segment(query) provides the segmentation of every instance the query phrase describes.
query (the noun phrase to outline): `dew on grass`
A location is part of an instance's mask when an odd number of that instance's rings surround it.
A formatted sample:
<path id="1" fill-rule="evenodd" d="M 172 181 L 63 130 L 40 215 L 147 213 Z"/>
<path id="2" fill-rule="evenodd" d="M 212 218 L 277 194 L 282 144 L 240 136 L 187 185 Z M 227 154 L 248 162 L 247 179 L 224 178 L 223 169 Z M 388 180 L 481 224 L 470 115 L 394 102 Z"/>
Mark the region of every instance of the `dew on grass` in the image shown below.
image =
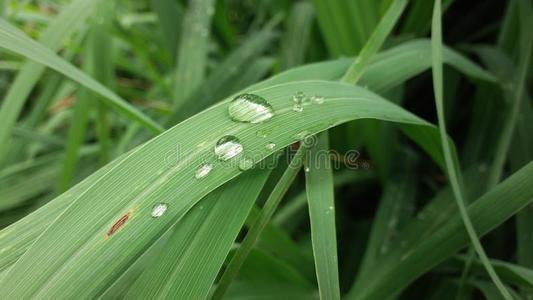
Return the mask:
<path id="1" fill-rule="evenodd" d="M 162 216 L 167 211 L 168 205 L 167 203 L 158 203 L 154 205 L 151 212 L 151 216 L 154 218 L 158 218 Z"/>
<path id="2" fill-rule="evenodd" d="M 219 139 L 216 144 L 214 150 L 215 154 L 220 161 L 226 161 L 238 155 L 243 151 L 243 147 L 238 138 L 234 136 L 230 135 L 226 135 Z"/>
<path id="3" fill-rule="evenodd" d="M 272 118 L 274 115 L 274 111 L 271 105 L 263 98 L 257 95 L 253 94 L 242 94 L 237 96 L 231 101 L 229 105 L 228 110 L 230 117 L 233 121 L 256 124 L 257 123 L 261 123 Z"/>
<path id="4" fill-rule="evenodd" d="M 209 163 L 202 163 L 197 169 L 195 173 L 195 178 L 198 179 L 206 177 L 211 171 L 213 169 L 213 165 Z"/>

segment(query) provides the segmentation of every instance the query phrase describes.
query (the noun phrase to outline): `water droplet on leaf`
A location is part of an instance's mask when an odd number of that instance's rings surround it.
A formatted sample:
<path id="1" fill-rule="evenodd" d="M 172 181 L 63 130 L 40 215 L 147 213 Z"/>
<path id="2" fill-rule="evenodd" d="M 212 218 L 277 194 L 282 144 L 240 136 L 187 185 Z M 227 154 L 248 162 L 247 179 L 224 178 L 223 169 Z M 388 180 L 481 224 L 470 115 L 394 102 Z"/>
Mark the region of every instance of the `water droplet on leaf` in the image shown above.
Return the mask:
<path id="1" fill-rule="evenodd" d="M 151 216 L 154 218 L 158 218 L 162 216 L 166 211 L 168 207 L 168 204 L 164 203 L 159 203 L 155 205 L 154 205 L 151 212 Z"/>
<path id="2" fill-rule="evenodd" d="M 276 144 L 271 142 L 272 143 L 269 143 L 264 147 L 269 150 L 273 150 L 276 146 Z"/>
<path id="3" fill-rule="evenodd" d="M 213 168 L 213 165 L 208 163 L 203 163 L 205 164 L 200 165 L 196 171 L 195 174 L 195 178 L 199 179 L 205 177 L 210 173 Z"/>
<path id="4" fill-rule="evenodd" d="M 259 96 L 252 94 L 242 94 L 237 96 L 230 102 L 228 110 L 230 117 L 233 121 L 249 123 L 260 123 L 270 119 L 274 116 L 274 112 L 272 106 L 263 98 Z"/>
<path id="5" fill-rule="evenodd" d="M 324 102 L 324 97 L 316 95 L 315 95 L 311 97 L 311 102 L 315 104 L 323 104 Z"/>
<path id="6" fill-rule="evenodd" d="M 243 158 L 239 163 L 239 169 L 243 171 L 245 171 L 251 169 L 253 167 L 254 163 L 251 159 L 247 158 Z"/>
<path id="7" fill-rule="evenodd" d="M 226 161 L 238 155 L 243 151 L 243 147 L 238 138 L 232 135 L 228 135 L 219 139 L 216 144 L 214 150 L 215 154 L 220 161 Z"/>
<path id="8" fill-rule="evenodd" d="M 304 101 L 306 97 L 304 93 L 300 91 L 301 92 L 297 92 L 292 98 L 294 103 L 297 104 L 302 104 Z"/>

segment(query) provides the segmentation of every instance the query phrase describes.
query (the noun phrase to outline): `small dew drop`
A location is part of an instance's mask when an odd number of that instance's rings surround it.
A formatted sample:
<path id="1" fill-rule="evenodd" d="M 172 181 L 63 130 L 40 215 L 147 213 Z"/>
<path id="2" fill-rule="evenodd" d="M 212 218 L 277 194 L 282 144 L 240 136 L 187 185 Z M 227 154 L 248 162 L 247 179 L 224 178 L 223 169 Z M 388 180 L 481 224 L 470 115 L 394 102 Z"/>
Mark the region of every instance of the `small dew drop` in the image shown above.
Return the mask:
<path id="1" fill-rule="evenodd" d="M 324 97 L 322 96 L 315 95 L 311 97 L 311 102 L 314 104 L 323 104 L 324 102 Z"/>
<path id="2" fill-rule="evenodd" d="M 263 98 L 257 95 L 251 94 L 242 94 L 237 96 L 233 99 L 229 105 L 228 111 L 231 119 L 234 121 L 248 123 L 260 123 L 270 119 L 274 116 L 274 112 L 272 106 Z"/>
<path id="3" fill-rule="evenodd" d="M 269 150 L 273 150 L 276 146 L 276 144 L 271 142 L 271 143 L 266 144 L 265 148 Z"/>
<path id="4" fill-rule="evenodd" d="M 198 179 L 206 177 L 211 171 L 213 169 L 213 165 L 208 163 L 203 163 L 205 164 L 200 165 L 196 171 L 195 174 L 195 178 Z"/>
<path id="5" fill-rule="evenodd" d="M 310 168 L 307 166 L 304 167 L 304 172 L 308 173 L 309 171 L 310 173 Z"/>
<path id="6" fill-rule="evenodd" d="M 334 207 L 333 206 L 329 206 L 329 210 L 332 211 L 334 210 Z"/>
<path id="7" fill-rule="evenodd" d="M 245 171 L 251 169 L 253 167 L 254 163 L 251 159 L 247 158 L 245 158 L 240 161 L 239 162 L 239 169 L 243 171 Z"/>
<path id="8" fill-rule="evenodd" d="M 295 104 L 299 104 L 303 103 L 306 97 L 304 93 L 300 91 L 298 92 L 292 97 L 293 101 Z"/>
<path id="9" fill-rule="evenodd" d="M 164 203 L 158 203 L 152 207 L 151 216 L 154 218 L 158 218 L 162 216 L 166 211 L 168 207 L 168 204 Z"/>
<path id="10" fill-rule="evenodd" d="M 293 106 L 292 110 L 296 112 L 302 112 L 303 110 L 303 105 L 298 103 L 295 103 Z"/>
<path id="11" fill-rule="evenodd" d="M 214 150 L 215 154 L 220 161 L 226 161 L 238 155 L 243 151 L 243 147 L 238 138 L 232 135 L 228 135 L 219 139 L 216 144 Z"/>

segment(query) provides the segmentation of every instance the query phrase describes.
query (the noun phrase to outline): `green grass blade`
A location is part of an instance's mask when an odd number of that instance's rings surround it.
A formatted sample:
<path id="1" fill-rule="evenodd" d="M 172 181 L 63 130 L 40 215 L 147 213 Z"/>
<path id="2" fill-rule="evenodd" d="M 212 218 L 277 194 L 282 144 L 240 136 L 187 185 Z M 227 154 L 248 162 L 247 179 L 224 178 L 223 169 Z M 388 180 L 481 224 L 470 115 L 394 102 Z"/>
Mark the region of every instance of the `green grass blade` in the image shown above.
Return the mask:
<path id="1" fill-rule="evenodd" d="M 241 267 L 259 238 L 262 232 L 269 222 L 280 202 L 298 173 L 302 165 L 306 150 L 305 146 L 301 146 L 292 159 L 290 164 L 266 201 L 257 219 L 249 230 L 241 244 L 229 263 L 221 277 L 215 290 L 212 295 L 212 299 L 222 299 L 231 283 L 236 277 Z"/>
<path id="2" fill-rule="evenodd" d="M 432 55 L 433 65 L 432 69 L 434 90 L 441 140 L 444 156 L 446 163 L 446 169 L 459 210 L 465 226 L 474 248 L 486 267 L 487 271 L 505 299 L 513 299 L 495 272 L 480 242 L 477 234 L 466 209 L 465 204 L 464 196 L 459 178 L 458 170 L 447 136 L 444 116 L 443 97 L 442 44 L 441 19 L 441 0 L 436 0 L 434 6 L 432 26 Z"/>
<path id="3" fill-rule="evenodd" d="M 425 71 L 431 67 L 431 45 L 429 40 L 414 40 L 379 53 L 375 57 L 369 64 L 368 68 L 362 77 L 359 83 L 360 86 L 366 86 L 371 90 L 377 92 L 382 92 L 388 90 Z M 341 78 L 353 61 L 353 59 L 338 59 L 338 60 L 316 63 L 300 67 L 297 67 L 272 77 L 247 89 L 264 87 L 273 84 L 279 84 L 299 80 L 338 80 Z M 443 51 L 443 58 L 446 63 L 457 69 L 464 74 L 472 78 L 492 82 L 496 82 L 496 78 L 492 75 L 453 50 L 446 47 Z M 381 75 L 387 73 L 387 78 Z"/>
<path id="4" fill-rule="evenodd" d="M 95 107 L 91 105 L 90 92 L 86 89 L 81 89 L 77 94 L 76 101 L 74 105 L 74 111 L 71 119 L 71 123 L 68 134 L 63 165 L 58 187 L 60 192 L 64 192 L 71 186 L 73 178 L 75 174 L 79 156 L 79 151 L 83 144 L 86 137 L 88 123 L 90 110 Z M 84 68 L 89 73 L 93 73 L 93 58 L 90 52 L 90 50 L 93 45 L 92 39 L 87 44 L 88 51 L 85 53 Z"/>
<path id="5" fill-rule="evenodd" d="M 183 9 L 177 1 L 169 0 L 151 0 L 150 2 L 153 9 L 158 16 L 158 21 L 160 24 L 161 30 L 163 34 L 164 40 L 169 50 L 170 55 L 174 61 L 177 53 L 177 49 L 181 30 L 181 23 L 183 20 Z"/>
<path id="6" fill-rule="evenodd" d="M 288 222 L 292 218 L 301 210 L 307 205 L 307 196 L 305 191 L 303 191 L 298 194 L 289 200 L 285 205 L 280 208 L 273 218 L 272 223 L 281 226 Z M 341 187 L 348 184 L 361 181 L 368 181 L 374 179 L 375 175 L 371 172 L 360 173 L 356 173 L 349 171 L 334 174 L 334 187 L 336 188 Z"/>
<path id="7" fill-rule="evenodd" d="M 533 269 L 529 269 L 522 266 L 502 261 L 491 259 L 491 263 L 499 275 L 509 284 L 517 285 L 526 287 L 533 288 Z M 472 263 L 472 273 L 478 276 L 486 277 L 488 279 L 485 272 L 483 263 L 478 259 L 474 259 Z M 452 260 L 451 265 L 458 265 L 454 268 L 461 268 L 464 263 L 468 258 L 464 256 L 458 256 Z"/>
<path id="8" fill-rule="evenodd" d="M 179 47 L 178 51 L 174 82 L 174 97 L 175 109 L 179 110 L 192 94 L 200 85 L 204 78 L 206 70 L 207 63 L 208 45 L 211 20 L 214 13 L 214 0 L 189 0 L 189 6 L 184 17 Z"/>
<path id="9" fill-rule="evenodd" d="M 91 90 L 105 98 L 107 104 L 116 109 L 128 118 L 136 121 L 154 133 L 159 133 L 163 131 L 162 127 L 114 93 L 69 63 L 63 60 L 49 49 L 27 37 L 23 32 L 12 26 L 4 20 L 0 20 L 0 46 L 21 55 L 47 66 L 61 73 Z"/>
<path id="10" fill-rule="evenodd" d="M 114 48 L 112 37 L 109 33 L 112 29 L 111 24 L 113 15 L 114 7 L 111 2 L 104 2 L 99 8 L 100 19 L 92 26 L 92 46 L 91 50 L 92 60 L 94 65 L 92 73 L 95 79 L 111 89 L 113 89 L 115 80 L 114 75 L 115 72 L 112 59 Z M 110 117 L 107 112 L 107 108 L 103 103 L 101 98 L 97 105 L 97 111 L 98 115 L 96 123 L 96 130 L 100 147 L 100 163 L 102 166 L 106 164 L 110 161 L 111 144 L 110 129 Z"/>
<path id="11" fill-rule="evenodd" d="M 365 70 L 370 60 L 379 50 L 385 40 L 393 29 L 407 4 L 407 0 L 395 0 L 390 6 L 385 14 L 366 42 L 353 63 L 343 77 L 341 81 L 354 84 L 359 81 Z"/>
<path id="12" fill-rule="evenodd" d="M 286 31 L 283 37 L 281 48 L 281 64 L 283 69 L 291 68 L 300 65 L 305 60 L 305 56 L 308 50 L 313 19 L 314 19 L 314 11 L 312 5 L 307 2 L 297 2 L 292 6 L 287 22 Z"/>
<path id="13" fill-rule="evenodd" d="M 23 106 L 30 93 L 45 70 L 45 67 L 33 61 L 29 61 L 24 63 L 3 100 L 0 109 L 0 120 L 2 120 L 2 126 L 0 126 L 0 144 L 6 144 L 10 137 L 10 132 L 17 120 Z M 87 18 L 94 12 L 99 0 L 90 1 L 82 0 L 74 1 L 61 12 L 42 34 L 39 40 L 43 45 L 49 48 L 53 51 L 57 51 L 60 47 L 65 38 L 69 36 L 84 23 Z M 0 164 L 2 164 L 5 158 L 5 151 L 0 151 Z"/>
<path id="14" fill-rule="evenodd" d="M 367 40 L 378 21 L 378 12 L 379 8 L 376 1 L 354 1 L 332 0 L 313 0 L 320 28 L 331 57 L 336 57 L 343 55 L 352 55 L 356 54 Z"/>
<path id="15" fill-rule="evenodd" d="M 337 247 L 335 220 L 333 181 L 331 162 L 329 155 L 329 140 L 327 132 L 322 132 L 317 137 L 316 144 L 310 150 L 308 154 L 306 169 L 306 187 L 311 227 L 311 235 L 316 268 L 317 280 L 321 299 L 340 299 Z"/>
<path id="16" fill-rule="evenodd" d="M 530 1 L 518 1 L 520 22 L 521 24 L 519 45 L 520 49 L 519 54 L 520 58 L 517 65 L 515 78 L 516 82 L 513 89 L 512 104 L 508 117 L 503 129 L 497 145 L 496 154 L 491 170 L 491 174 L 489 178 L 488 186 L 492 188 L 500 179 L 515 129 L 517 120 L 521 106 L 522 98 L 524 97 L 524 93 L 531 53 L 533 48 L 533 21 L 530 16 L 533 15 L 533 9 Z"/>
<path id="17" fill-rule="evenodd" d="M 409 207 L 413 205 L 415 193 L 414 188 L 414 180 L 408 175 L 404 175 L 400 178 L 396 177 L 388 180 L 387 184 L 384 188 L 383 194 L 373 221 L 368 243 L 358 272 L 356 282 L 367 276 L 366 273 L 372 273 L 372 269 L 376 267 L 376 263 L 382 256 L 387 254 L 395 245 L 394 237 L 398 235 L 399 230 L 399 226 L 403 225 L 402 220 L 406 218 L 406 212 L 409 212 Z M 356 295 L 349 294 L 351 297 Z"/>

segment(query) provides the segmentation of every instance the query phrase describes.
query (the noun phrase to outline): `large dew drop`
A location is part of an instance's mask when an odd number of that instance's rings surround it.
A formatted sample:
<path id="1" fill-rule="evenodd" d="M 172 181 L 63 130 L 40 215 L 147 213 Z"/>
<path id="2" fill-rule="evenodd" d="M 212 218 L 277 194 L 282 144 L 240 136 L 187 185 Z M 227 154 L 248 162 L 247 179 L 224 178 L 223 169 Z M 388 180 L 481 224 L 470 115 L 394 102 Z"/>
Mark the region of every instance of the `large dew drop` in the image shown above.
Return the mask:
<path id="1" fill-rule="evenodd" d="M 158 218 L 162 216 L 166 211 L 168 207 L 168 204 L 164 203 L 158 203 L 152 207 L 151 216 L 154 218 Z"/>
<path id="2" fill-rule="evenodd" d="M 260 123 L 270 119 L 274 116 L 274 112 L 272 106 L 263 98 L 259 96 L 252 94 L 242 94 L 235 97 L 231 102 L 228 109 L 230 117 L 233 121 L 248 123 Z"/>
<path id="3" fill-rule="evenodd" d="M 215 154 L 220 161 L 226 161 L 238 155 L 243 151 L 243 147 L 238 138 L 232 135 L 228 135 L 219 139 L 216 144 L 214 150 Z"/>

